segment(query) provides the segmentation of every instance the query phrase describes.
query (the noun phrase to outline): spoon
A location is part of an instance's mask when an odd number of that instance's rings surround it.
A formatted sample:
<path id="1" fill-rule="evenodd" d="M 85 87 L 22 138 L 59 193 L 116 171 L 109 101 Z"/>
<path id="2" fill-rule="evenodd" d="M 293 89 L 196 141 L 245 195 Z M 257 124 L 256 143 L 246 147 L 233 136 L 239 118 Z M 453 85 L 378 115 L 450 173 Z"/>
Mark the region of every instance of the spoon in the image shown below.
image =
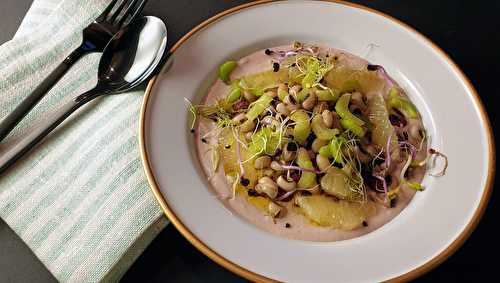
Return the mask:
<path id="1" fill-rule="evenodd" d="M 137 19 L 115 35 L 105 49 L 99 63 L 97 85 L 92 89 L 76 97 L 63 106 L 60 111 L 50 118 L 39 127 L 35 129 L 19 142 L 7 151 L 0 154 L 0 174 L 2 173 L 36 145 L 70 115 L 82 106 L 100 96 L 125 92 L 135 87 L 149 78 L 157 68 L 164 57 L 167 40 L 167 31 L 165 25 L 159 18 L 148 16 Z"/>

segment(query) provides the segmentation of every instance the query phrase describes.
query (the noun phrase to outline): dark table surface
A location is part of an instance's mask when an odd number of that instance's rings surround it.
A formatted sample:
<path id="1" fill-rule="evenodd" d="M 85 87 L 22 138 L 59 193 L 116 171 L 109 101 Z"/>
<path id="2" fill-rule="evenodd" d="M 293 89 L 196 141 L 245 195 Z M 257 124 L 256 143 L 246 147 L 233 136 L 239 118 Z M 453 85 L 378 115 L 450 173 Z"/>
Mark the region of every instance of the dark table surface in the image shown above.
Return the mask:
<path id="1" fill-rule="evenodd" d="M 437 1 L 360 0 L 355 2 L 385 12 L 407 23 L 431 39 L 447 52 L 471 80 L 484 102 L 496 135 L 498 135 L 498 112 L 500 88 L 499 72 L 496 68 L 500 61 L 500 20 L 497 14 L 500 9 L 500 1 L 441 0 Z M 121 280 L 124 282 L 245 282 L 245 280 L 220 267 L 194 248 L 170 225 L 161 233 L 137 260 Z M 497 197 L 494 192 L 484 216 L 474 233 L 457 252 L 440 266 L 417 280 L 423 282 L 435 281 L 464 282 L 476 282 L 480 279 L 492 278 L 496 271 L 497 259 L 488 255 L 498 249 L 494 219 L 498 214 Z M 169 46 L 173 45 L 179 38 L 200 22 L 223 10 L 250 1 L 204 0 L 163 1 L 159 0 L 149 0 L 144 13 L 160 17 L 166 22 L 169 29 Z M 54 282 L 55 280 L 31 252 L 0 219 L 0 282 Z M 1 0 L 0 5 L 0 43 L 5 42 L 13 35 L 32 0 Z"/>

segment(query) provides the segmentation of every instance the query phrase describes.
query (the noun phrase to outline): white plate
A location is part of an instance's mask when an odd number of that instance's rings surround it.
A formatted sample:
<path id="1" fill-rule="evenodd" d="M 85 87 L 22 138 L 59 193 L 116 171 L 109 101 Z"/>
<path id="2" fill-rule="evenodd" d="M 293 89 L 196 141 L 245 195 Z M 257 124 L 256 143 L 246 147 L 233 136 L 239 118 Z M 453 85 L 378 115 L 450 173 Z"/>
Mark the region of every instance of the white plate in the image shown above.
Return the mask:
<path id="1" fill-rule="evenodd" d="M 390 17 L 366 8 L 349 4 L 318 1 L 288 1 L 268 3 L 255 3 L 238 7 L 204 22 L 179 41 L 173 48 L 173 63 L 168 70 L 150 81 L 144 102 L 141 118 L 141 137 L 142 157 L 151 187 L 170 220 L 190 242 L 212 259 L 229 269 L 252 280 L 263 281 L 271 279 L 289 282 L 371 282 L 389 280 L 406 280 L 420 275 L 441 262 L 461 245 L 476 225 L 487 203 L 493 176 L 494 152 L 491 131 L 485 112 L 474 89 L 459 69 L 440 49 L 408 26 Z M 428 190 L 417 194 L 408 207 L 392 221 L 376 231 L 356 239 L 330 243 L 319 243 L 284 239 L 261 230 L 238 217 L 230 214 L 211 193 L 196 160 L 193 136 L 188 132 L 190 117 L 183 97 L 198 103 L 215 79 L 218 65 L 228 59 L 240 57 L 259 49 L 289 43 L 294 40 L 315 43 L 323 43 L 364 57 L 370 44 L 378 45 L 368 59 L 374 63 L 383 65 L 393 77 L 404 87 L 423 115 L 425 124 L 432 138 L 431 146 L 447 154 L 450 163 L 446 176 L 441 178 L 426 177 L 424 182 Z"/>

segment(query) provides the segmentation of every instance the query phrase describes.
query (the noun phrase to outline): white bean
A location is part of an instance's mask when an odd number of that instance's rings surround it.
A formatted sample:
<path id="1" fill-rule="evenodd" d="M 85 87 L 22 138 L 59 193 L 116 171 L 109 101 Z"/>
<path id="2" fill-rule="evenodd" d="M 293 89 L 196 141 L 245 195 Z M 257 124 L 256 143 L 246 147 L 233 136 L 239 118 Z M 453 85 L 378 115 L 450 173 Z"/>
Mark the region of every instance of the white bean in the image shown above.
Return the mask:
<path id="1" fill-rule="evenodd" d="M 245 90 L 243 93 L 244 98 L 249 102 L 253 102 L 258 99 L 257 98 L 257 97 L 248 91 Z"/>
<path id="2" fill-rule="evenodd" d="M 293 181 L 289 182 L 282 176 L 279 176 L 277 180 L 277 185 L 284 190 L 288 192 L 294 190 L 296 187 L 296 182 Z"/>
<path id="3" fill-rule="evenodd" d="M 322 147 L 328 144 L 328 141 L 317 138 L 312 142 L 311 149 L 314 151 L 312 152 L 318 153 L 321 147 Z"/>
<path id="4" fill-rule="evenodd" d="M 263 169 L 269 167 L 269 166 L 271 162 L 271 157 L 265 155 L 260 157 L 259 157 L 255 159 L 254 163 L 254 167 L 257 169 Z"/>
<path id="5" fill-rule="evenodd" d="M 333 116 L 332 112 L 328 110 L 324 110 L 321 114 L 324 123 L 327 128 L 332 128 L 333 124 Z"/>
<path id="6" fill-rule="evenodd" d="M 255 126 L 256 126 L 255 122 L 251 120 L 247 120 L 240 126 L 240 130 L 242 133 L 246 133 L 254 130 Z"/>
<path id="7" fill-rule="evenodd" d="M 330 166 L 330 162 L 328 158 L 319 154 L 317 155 L 316 156 L 316 163 L 318 167 L 322 172 L 326 172 L 326 171 Z"/>
<path id="8" fill-rule="evenodd" d="M 283 171 L 283 169 L 279 162 L 275 161 L 272 161 L 270 165 L 270 168 L 276 171 Z"/>
<path id="9" fill-rule="evenodd" d="M 302 107 L 307 110 L 311 110 L 313 109 L 317 102 L 317 97 L 315 93 L 311 92 L 307 98 L 302 102 Z"/>
<path id="10" fill-rule="evenodd" d="M 286 116 L 290 114 L 290 112 L 286 105 L 283 103 L 279 103 L 276 107 L 277 112 L 278 112 Z"/>

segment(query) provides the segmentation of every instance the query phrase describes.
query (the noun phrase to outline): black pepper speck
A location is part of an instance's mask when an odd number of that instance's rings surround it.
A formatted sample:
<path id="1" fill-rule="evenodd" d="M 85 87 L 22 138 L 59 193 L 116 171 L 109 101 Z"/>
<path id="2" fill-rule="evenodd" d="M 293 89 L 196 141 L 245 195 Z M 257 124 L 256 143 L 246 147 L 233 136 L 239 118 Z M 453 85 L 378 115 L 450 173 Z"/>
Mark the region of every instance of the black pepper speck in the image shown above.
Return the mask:
<path id="1" fill-rule="evenodd" d="M 365 221 L 363 221 L 362 224 L 365 228 L 366 227 L 368 226 L 368 223 Z"/>
<path id="2" fill-rule="evenodd" d="M 279 63 L 275 62 L 274 62 L 272 66 L 273 66 L 273 72 L 278 72 L 280 68 L 280 67 Z"/>
<path id="3" fill-rule="evenodd" d="M 207 140 L 204 138 L 201 139 L 201 140 L 203 143 L 207 143 Z"/>
<path id="4" fill-rule="evenodd" d="M 286 223 L 285 226 L 287 228 L 291 228 L 291 224 L 290 223 Z"/>
<path id="5" fill-rule="evenodd" d="M 240 180 L 241 185 L 245 186 L 245 187 L 249 185 L 250 181 L 247 179 L 243 177 L 241 177 Z"/>
<path id="6" fill-rule="evenodd" d="M 191 133 L 195 133 L 195 130 L 193 129 L 190 130 Z"/>
<path id="7" fill-rule="evenodd" d="M 265 52 L 266 55 L 270 55 L 274 52 L 272 50 L 268 49 L 266 49 Z"/>

